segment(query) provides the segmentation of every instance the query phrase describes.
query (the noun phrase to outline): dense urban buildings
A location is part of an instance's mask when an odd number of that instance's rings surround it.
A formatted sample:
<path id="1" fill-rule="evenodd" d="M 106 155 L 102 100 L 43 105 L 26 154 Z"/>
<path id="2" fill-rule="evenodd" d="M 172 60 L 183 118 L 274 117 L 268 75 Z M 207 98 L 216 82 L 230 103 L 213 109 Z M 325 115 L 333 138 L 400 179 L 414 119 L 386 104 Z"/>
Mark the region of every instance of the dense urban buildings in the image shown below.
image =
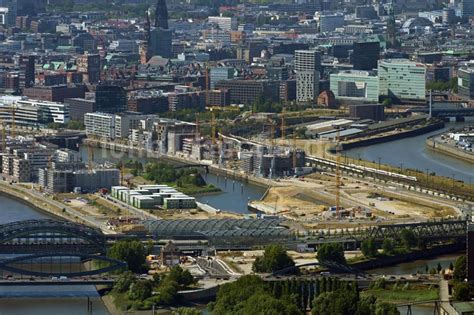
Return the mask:
<path id="1" fill-rule="evenodd" d="M 474 158 L 474 0 L 343 0 L 251 1 L 81 0 L 0 0 L 0 188 L 2 204 L 0 215 L 0 288 L 0 311 L 34 315 L 42 310 L 34 299 L 18 299 L 35 291 L 24 287 L 36 285 L 49 314 L 136 312 L 153 312 L 156 308 L 179 314 L 197 314 L 194 298 L 218 291 L 207 311 L 212 314 L 398 314 L 406 311 L 417 315 L 419 303 L 432 305 L 435 313 L 452 315 L 474 313 L 473 222 L 474 186 L 471 181 Z M 104 304 L 95 291 L 85 292 L 87 303 L 57 302 L 75 284 L 104 287 Z M 410 261 L 404 275 L 384 265 Z M 378 274 L 366 268 L 381 265 Z M 65 290 L 50 290 L 59 285 Z"/>

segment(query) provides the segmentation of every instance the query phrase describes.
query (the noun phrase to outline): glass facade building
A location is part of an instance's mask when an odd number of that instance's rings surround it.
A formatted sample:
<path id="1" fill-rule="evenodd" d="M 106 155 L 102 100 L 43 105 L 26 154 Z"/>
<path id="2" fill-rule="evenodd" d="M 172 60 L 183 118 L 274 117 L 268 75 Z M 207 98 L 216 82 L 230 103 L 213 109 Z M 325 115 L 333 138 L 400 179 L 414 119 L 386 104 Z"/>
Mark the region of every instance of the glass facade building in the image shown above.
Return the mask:
<path id="1" fill-rule="evenodd" d="M 408 101 L 421 101 L 426 99 L 426 89 L 425 85 L 426 71 L 425 65 L 417 62 L 413 62 L 407 59 L 386 59 L 384 60 L 379 60 L 378 67 L 379 83 L 380 95 L 389 97 L 394 99 Z"/>
<path id="2" fill-rule="evenodd" d="M 366 71 L 344 71 L 342 72 L 330 75 L 330 88 L 337 100 L 338 99 L 357 100 L 369 102 L 378 102 L 379 96 L 379 78 L 373 73 Z"/>

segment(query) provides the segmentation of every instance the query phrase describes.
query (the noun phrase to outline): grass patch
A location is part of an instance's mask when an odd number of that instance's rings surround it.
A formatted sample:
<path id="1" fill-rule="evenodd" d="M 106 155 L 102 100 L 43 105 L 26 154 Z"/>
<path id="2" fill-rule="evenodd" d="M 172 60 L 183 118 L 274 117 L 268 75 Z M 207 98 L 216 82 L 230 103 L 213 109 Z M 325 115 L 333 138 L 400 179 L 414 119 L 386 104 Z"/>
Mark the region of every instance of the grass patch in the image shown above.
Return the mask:
<path id="1" fill-rule="evenodd" d="M 208 193 L 221 192 L 221 189 L 211 184 L 208 184 L 204 186 L 200 186 L 189 184 L 185 184 L 181 186 L 178 186 L 174 184 L 173 183 L 172 187 L 181 192 L 188 195 L 195 195 Z"/>
<path id="2" fill-rule="evenodd" d="M 415 302 L 420 301 L 434 300 L 438 299 L 439 290 L 435 287 L 420 286 L 416 286 L 406 289 L 403 288 L 403 283 L 395 288 L 391 286 L 386 289 L 371 289 L 365 290 L 360 294 L 365 295 L 374 295 L 379 300 L 392 303 Z"/>

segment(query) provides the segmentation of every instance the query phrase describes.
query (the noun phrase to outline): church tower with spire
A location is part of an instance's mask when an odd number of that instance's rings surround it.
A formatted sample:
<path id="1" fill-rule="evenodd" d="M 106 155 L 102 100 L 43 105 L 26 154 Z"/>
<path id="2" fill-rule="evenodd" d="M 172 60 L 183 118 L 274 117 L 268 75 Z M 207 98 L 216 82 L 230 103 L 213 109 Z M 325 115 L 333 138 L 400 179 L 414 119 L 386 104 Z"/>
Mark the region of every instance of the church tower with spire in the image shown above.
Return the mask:
<path id="1" fill-rule="evenodd" d="M 155 27 L 164 29 L 168 29 L 168 12 L 166 2 L 166 0 L 158 0 L 156 5 L 155 14 Z"/>

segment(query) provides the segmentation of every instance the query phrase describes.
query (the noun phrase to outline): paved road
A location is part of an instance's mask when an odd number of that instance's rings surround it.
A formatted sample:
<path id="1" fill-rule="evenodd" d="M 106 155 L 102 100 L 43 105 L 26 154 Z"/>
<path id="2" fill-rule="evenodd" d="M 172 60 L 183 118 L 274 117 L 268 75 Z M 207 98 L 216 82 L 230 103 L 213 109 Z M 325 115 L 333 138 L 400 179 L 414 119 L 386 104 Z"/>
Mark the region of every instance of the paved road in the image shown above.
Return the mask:
<path id="1" fill-rule="evenodd" d="M 458 313 L 453 307 L 450 303 L 449 288 L 448 281 L 446 280 L 441 280 L 439 284 L 439 297 L 441 301 L 441 307 L 446 313 L 444 314 L 449 315 L 457 315 Z"/>
<path id="2" fill-rule="evenodd" d="M 40 200 L 52 206 L 60 209 L 64 209 L 64 212 L 70 214 L 73 218 L 67 218 L 72 219 L 76 218 L 85 222 L 90 225 L 101 229 L 105 233 L 110 234 L 114 234 L 116 233 L 105 228 L 102 221 L 97 219 L 92 216 L 85 215 L 82 213 L 64 204 L 54 200 L 33 189 L 29 189 L 19 185 L 15 184 L 11 185 L 4 181 L 0 181 L 0 185 L 6 186 L 6 189 L 10 188 L 24 193 L 24 200 L 34 202 L 34 200 L 29 200 L 29 198 L 32 198 Z M 58 215 L 62 216 L 56 213 L 52 213 Z"/>

